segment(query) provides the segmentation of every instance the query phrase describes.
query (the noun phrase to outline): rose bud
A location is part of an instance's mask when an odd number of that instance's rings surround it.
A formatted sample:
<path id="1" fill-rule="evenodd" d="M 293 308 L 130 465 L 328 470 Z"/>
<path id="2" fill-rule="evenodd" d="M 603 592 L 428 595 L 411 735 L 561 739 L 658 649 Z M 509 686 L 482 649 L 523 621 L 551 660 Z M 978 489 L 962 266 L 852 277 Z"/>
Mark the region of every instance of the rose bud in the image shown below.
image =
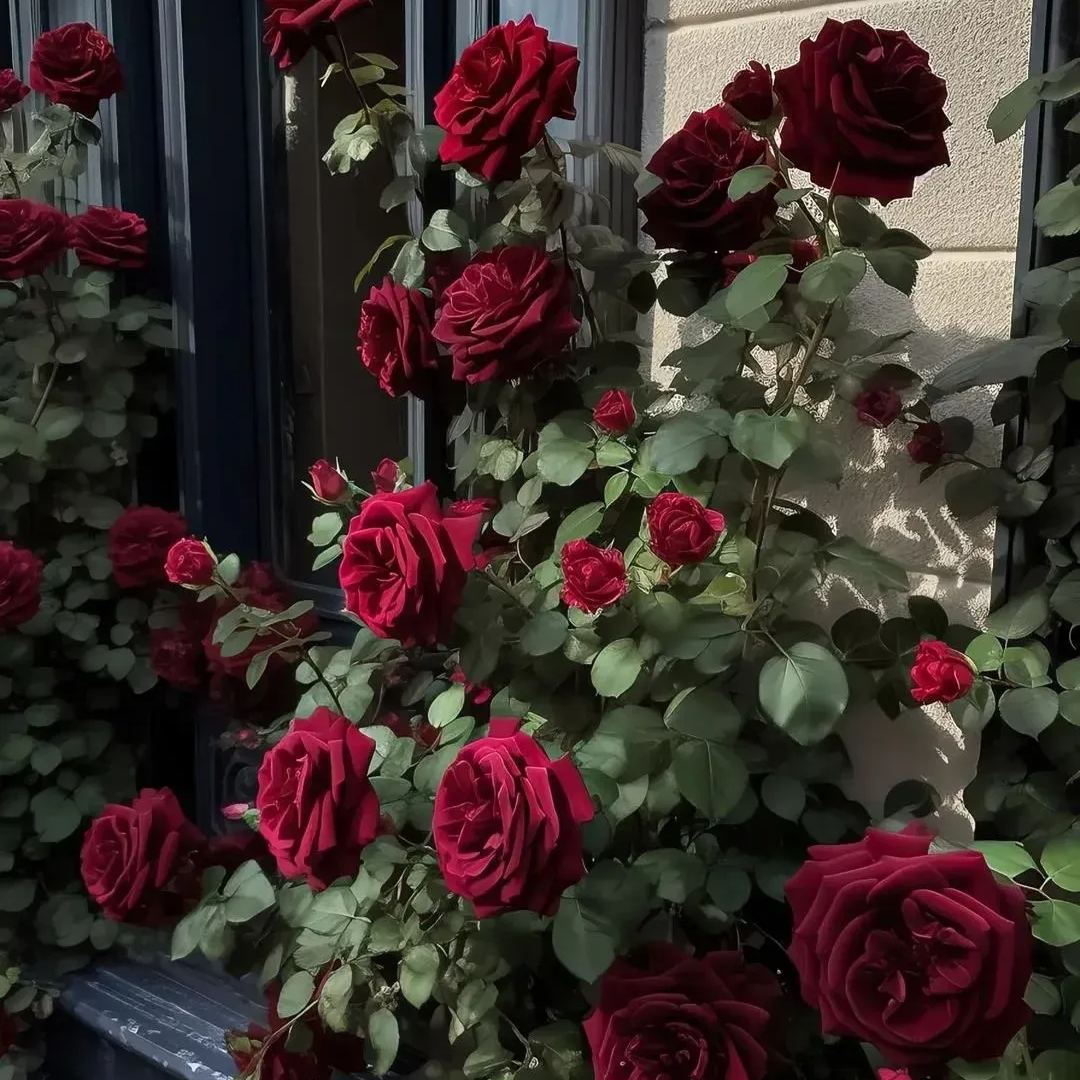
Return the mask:
<path id="1" fill-rule="evenodd" d="M 209 585 L 213 580 L 216 561 L 204 542 L 192 537 L 177 540 L 170 548 L 165 559 L 165 575 L 170 582 L 187 587 L 197 588 Z"/>
<path id="2" fill-rule="evenodd" d="M 932 640 L 921 642 L 916 651 L 914 663 L 911 669 L 912 696 L 917 703 L 926 704 L 937 702 L 949 703 L 966 695 L 972 688 L 975 676 L 970 662 L 966 656 L 941 641 Z"/>
<path id="3" fill-rule="evenodd" d="M 896 390 L 889 387 L 865 390 L 855 398 L 854 403 L 859 423 L 871 427 L 881 429 L 889 427 L 899 415 L 902 409 L 902 400 Z"/>
<path id="4" fill-rule="evenodd" d="M 317 498 L 331 504 L 340 502 L 348 496 L 349 490 L 348 479 L 325 459 L 319 459 L 309 469 L 311 484 Z"/>
<path id="5" fill-rule="evenodd" d="M 756 61 L 750 61 L 748 67 L 738 72 L 722 92 L 722 100 L 747 120 L 754 123 L 761 123 L 768 120 L 774 111 L 771 68 Z"/>
<path id="6" fill-rule="evenodd" d="M 931 421 L 917 426 L 907 444 L 907 450 L 912 460 L 917 463 L 932 465 L 940 462 L 945 452 L 944 437 L 944 431 L 938 423 Z"/>
<path id="7" fill-rule="evenodd" d="M 631 395 L 622 389 L 611 389 L 604 394 L 593 409 L 593 421 L 597 427 L 611 434 L 623 434 L 632 428 L 637 418 Z"/>
<path id="8" fill-rule="evenodd" d="M 391 459 L 385 457 L 371 473 L 374 493 L 391 493 L 395 491 L 402 472 L 397 463 Z"/>

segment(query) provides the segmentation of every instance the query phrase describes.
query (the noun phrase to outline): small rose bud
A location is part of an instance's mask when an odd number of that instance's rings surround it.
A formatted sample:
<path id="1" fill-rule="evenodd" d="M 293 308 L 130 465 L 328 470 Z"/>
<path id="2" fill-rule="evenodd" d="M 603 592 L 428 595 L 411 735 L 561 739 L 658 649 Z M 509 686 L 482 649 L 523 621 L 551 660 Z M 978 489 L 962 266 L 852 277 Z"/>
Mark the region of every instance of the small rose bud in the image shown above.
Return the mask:
<path id="1" fill-rule="evenodd" d="M 169 548 L 164 565 L 167 579 L 174 584 L 192 588 L 199 588 L 210 584 L 213 580 L 216 561 L 205 543 L 193 537 L 179 539 Z"/>
<path id="2" fill-rule="evenodd" d="M 236 803 L 223 806 L 221 811 L 223 816 L 228 820 L 235 821 L 243 820 L 244 816 L 250 809 L 250 804 L 244 803 Z"/>
<path id="3" fill-rule="evenodd" d="M 917 426 L 907 444 L 907 451 L 914 462 L 921 464 L 936 464 L 940 462 L 945 452 L 944 437 L 944 431 L 938 423 L 931 421 Z"/>
<path id="4" fill-rule="evenodd" d="M 902 409 L 902 400 L 896 390 L 891 388 L 866 389 L 855 399 L 854 404 L 859 422 L 866 426 L 881 429 L 887 428 L 896 420 Z"/>
<path id="5" fill-rule="evenodd" d="M 312 487 L 317 497 L 326 503 L 339 503 L 350 493 L 347 478 L 336 468 L 325 459 L 320 459 L 311 466 L 309 471 Z"/>
<path id="6" fill-rule="evenodd" d="M 593 411 L 593 420 L 597 427 L 612 434 L 624 434 L 632 428 L 636 420 L 637 416 L 630 394 L 620 389 L 613 389 L 606 392 L 599 400 Z"/>
<path id="7" fill-rule="evenodd" d="M 774 109 L 773 86 L 771 68 L 756 61 L 750 61 L 748 67 L 739 71 L 722 91 L 722 101 L 741 115 L 744 119 L 753 123 L 763 123 L 772 116 Z"/>
<path id="8" fill-rule="evenodd" d="M 391 459 L 385 457 L 371 474 L 373 486 L 373 490 L 377 493 L 389 493 L 395 491 L 400 474 L 399 464 Z"/>

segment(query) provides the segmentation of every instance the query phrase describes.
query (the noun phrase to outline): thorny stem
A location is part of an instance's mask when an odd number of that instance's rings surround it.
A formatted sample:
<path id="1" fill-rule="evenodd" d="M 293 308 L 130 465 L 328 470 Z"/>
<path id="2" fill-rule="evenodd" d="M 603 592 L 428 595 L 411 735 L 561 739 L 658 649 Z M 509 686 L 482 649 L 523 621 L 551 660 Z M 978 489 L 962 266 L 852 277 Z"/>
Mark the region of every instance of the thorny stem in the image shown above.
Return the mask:
<path id="1" fill-rule="evenodd" d="M 340 31 L 335 22 L 334 27 L 334 34 L 342 55 L 341 61 L 343 70 L 349 83 L 357 96 L 366 114 L 368 122 L 374 121 L 379 131 L 379 143 L 383 150 L 390 166 L 392 177 L 397 175 L 396 161 L 393 152 L 384 139 L 382 125 L 372 110 L 363 89 L 354 76 L 349 60 L 349 50 Z"/>
<path id="2" fill-rule="evenodd" d="M 58 375 L 60 364 L 54 361 L 52 364 L 49 377 L 37 406 L 30 422 L 30 426 L 35 428 L 39 422 L 47 404 L 49 397 L 54 386 Z"/>
<path id="3" fill-rule="evenodd" d="M 803 215 L 809 225 L 813 230 L 816 236 L 824 243 L 826 238 L 827 218 L 825 222 L 819 223 L 805 203 L 801 196 L 794 204 Z M 775 138 L 775 133 L 766 134 L 766 140 L 773 153 L 777 169 L 788 188 L 792 188 L 788 171 L 783 162 L 780 150 Z"/>
<path id="4" fill-rule="evenodd" d="M 60 313 L 54 293 L 46 278 L 41 276 L 43 291 L 49 311 L 50 328 L 58 340 L 54 344 L 53 353 L 55 357 L 55 349 L 66 337 L 68 330 L 67 325 Z M 30 426 L 36 428 L 48 403 L 51 393 L 55 386 L 60 367 L 59 362 L 53 359 L 48 379 L 30 422 Z M 58 333 L 52 322 L 53 317 L 59 322 L 61 329 Z"/>
<path id="5" fill-rule="evenodd" d="M 820 348 L 825 336 L 827 326 L 835 306 L 835 301 L 829 304 L 816 327 L 793 378 L 791 387 L 781 408 L 786 409 L 794 405 L 796 393 L 801 387 Z"/>
<path id="6" fill-rule="evenodd" d="M 481 572 L 484 577 L 512 600 L 519 607 L 524 611 L 531 614 L 531 609 L 522 601 L 508 584 L 503 581 L 486 566 Z"/>

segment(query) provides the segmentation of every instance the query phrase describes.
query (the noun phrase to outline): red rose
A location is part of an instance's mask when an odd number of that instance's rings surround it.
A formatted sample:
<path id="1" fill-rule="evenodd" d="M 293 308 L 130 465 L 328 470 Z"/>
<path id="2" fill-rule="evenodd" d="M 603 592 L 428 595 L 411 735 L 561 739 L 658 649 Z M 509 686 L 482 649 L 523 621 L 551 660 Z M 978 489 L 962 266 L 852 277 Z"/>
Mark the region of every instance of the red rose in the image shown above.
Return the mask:
<path id="1" fill-rule="evenodd" d="M 430 301 L 422 292 L 399 285 L 388 275 L 380 285 L 373 287 L 361 308 L 358 334 L 357 351 L 363 365 L 378 381 L 379 387 L 390 396 L 399 396 L 408 392 L 422 397 L 430 387 L 431 373 L 438 368 L 439 358 L 431 333 Z"/>
<path id="2" fill-rule="evenodd" d="M 595 1080 L 669 1080 L 674 1076 L 715 1080 L 761 1080 L 768 1068 L 767 1032 L 771 1013 L 782 996 L 774 975 L 762 965 L 747 964 L 740 952 L 710 952 L 698 960 L 670 942 L 654 941 L 640 948 L 631 959 L 618 958 L 601 979 L 597 1004 L 582 1025 L 590 1046 Z"/>
<path id="3" fill-rule="evenodd" d="M 641 199 L 639 205 L 647 219 L 643 227 L 660 248 L 677 248 L 698 252 L 727 251 L 748 246 L 760 238 L 774 206 L 774 184 L 733 202 L 728 196 L 728 186 L 733 175 L 744 168 L 765 162 L 768 145 L 741 126 L 722 103 L 704 112 L 693 112 L 682 129 L 665 140 L 646 168 L 663 182 Z"/>
<path id="4" fill-rule="evenodd" d="M 442 161 L 457 164 L 491 182 L 514 179 L 521 173 L 521 158 L 542 140 L 546 123 L 554 117 L 571 120 L 577 116 L 574 104 L 579 63 L 575 47 L 549 40 L 548 31 L 536 25 L 530 14 L 519 23 L 509 22 L 495 27 L 464 50 L 446 85 L 435 96 L 435 121 L 447 132 L 439 150 Z"/>
<path id="5" fill-rule="evenodd" d="M 796 275 L 808 266 L 821 258 L 821 250 L 817 241 L 813 239 L 796 239 L 791 242 L 793 261 L 789 271 L 788 280 L 793 281 L 793 274 Z"/>
<path id="6" fill-rule="evenodd" d="M 721 95 L 723 102 L 747 120 L 754 123 L 762 123 L 770 118 L 774 110 L 771 68 L 756 61 L 751 61 L 747 68 L 740 70 L 723 90 Z"/>
<path id="7" fill-rule="evenodd" d="M 453 378 L 471 383 L 527 377 L 544 362 L 556 358 L 577 332 L 581 324 L 572 311 L 573 281 L 565 266 L 553 261 L 543 250 L 524 246 L 509 246 L 478 254 L 445 292 L 434 331 L 435 338 L 449 348 L 453 361 Z"/>
<path id="8" fill-rule="evenodd" d="M 447 517 L 470 517 L 489 514 L 499 506 L 498 501 L 492 498 L 474 498 L 457 500 L 451 503 L 446 510 Z"/>
<path id="9" fill-rule="evenodd" d="M 611 389 L 604 394 L 593 409 L 593 422 L 601 429 L 612 434 L 623 434 L 632 428 L 637 418 L 631 395 L 622 389 Z"/>
<path id="10" fill-rule="evenodd" d="M 918 704 L 938 702 L 950 703 L 966 695 L 972 688 L 974 681 L 974 671 L 967 657 L 939 640 L 921 642 L 916 650 L 914 663 L 911 669 L 912 696 Z"/>
<path id="11" fill-rule="evenodd" d="M 68 244 L 78 257 L 81 264 L 112 268 L 136 269 L 145 265 L 148 248 L 148 232 L 146 223 L 138 214 L 107 207 L 92 206 L 84 214 L 68 219 Z"/>
<path id="12" fill-rule="evenodd" d="M 130 806 L 108 804 L 85 833 L 81 851 L 81 874 L 88 893 L 109 919 L 151 926 L 165 925 L 183 914 L 198 894 L 197 874 L 208 841 L 198 828 L 186 818 L 173 792 L 167 788 L 158 789 L 143 789 Z"/>
<path id="13" fill-rule="evenodd" d="M 376 493 L 389 493 L 395 490 L 401 472 L 397 463 L 391 459 L 385 457 L 371 474 L 373 489 Z"/>
<path id="14" fill-rule="evenodd" d="M 16 546 L 9 541 L 0 541 L 0 632 L 12 629 L 31 619 L 39 611 L 42 574 L 42 563 L 32 552 Z"/>
<path id="15" fill-rule="evenodd" d="M 30 87 L 23 83 L 12 69 L 8 68 L 0 70 L 0 112 L 6 111 L 12 108 L 24 99 L 30 93 Z"/>
<path id="16" fill-rule="evenodd" d="M 372 0 L 264 0 L 264 32 L 263 41 L 269 50 L 272 58 L 281 69 L 287 69 L 301 60 L 312 44 L 319 44 L 332 30 L 332 23 L 353 11 L 372 4 Z"/>
<path id="17" fill-rule="evenodd" d="M 906 446 L 910 457 L 915 462 L 921 464 L 936 464 L 940 462 L 945 452 L 944 431 L 938 423 L 932 421 L 918 424 Z"/>
<path id="18" fill-rule="evenodd" d="M 0 1004 L 0 1060 L 14 1047 L 20 1029 L 16 1021 Z"/>
<path id="19" fill-rule="evenodd" d="M 53 102 L 64 105 L 87 116 L 94 116 L 101 100 L 111 97 L 124 87 L 123 75 L 113 46 L 107 37 L 89 23 L 81 22 L 68 24 L 43 33 L 34 44 L 29 70 L 30 85 Z"/>
<path id="20" fill-rule="evenodd" d="M 816 39 L 801 42 L 799 62 L 776 73 L 775 86 L 785 114 L 781 135 L 781 151 L 798 167 L 810 173 L 812 181 L 838 195 L 875 198 L 882 202 L 912 195 L 914 178 L 950 161 L 943 134 L 950 123 L 942 110 L 948 93 L 944 82 L 930 71 L 928 54 L 901 31 L 875 29 L 859 19 L 844 23 L 828 18 Z"/>
<path id="21" fill-rule="evenodd" d="M 204 653 L 201 638 L 182 627 L 154 628 L 150 633 L 150 661 L 152 669 L 159 678 L 178 689 L 192 691 L 201 688 L 204 677 Z"/>
<path id="22" fill-rule="evenodd" d="M 397 493 L 376 495 L 364 501 L 358 514 L 352 519 L 344 543 L 338 579 L 346 595 L 346 607 L 380 637 L 397 639 L 405 645 L 432 644 L 447 637 L 461 598 L 467 572 L 476 564 L 472 548 L 480 528 L 480 517 L 447 517 L 442 514 L 434 485 L 430 482 Z"/>
<path id="23" fill-rule="evenodd" d="M 583 849 L 579 826 L 593 818 L 593 804 L 581 776 L 568 755 L 553 762 L 533 738 L 518 730 L 520 721 L 515 718 L 492 719 L 488 736 L 465 745 L 445 773 L 436 792 L 432 829 L 440 868 L 449 890 L 471 901 L 479 918 L 514 910 L 530 910 L 543 915 L 555 914 L 562 892 L 584 876 Z"/>
<path id="24" fill-rule="evenodd" d="M 211 553 L 204 542 L 193 537 L 186 537 L 177 541 L 169 548 L 164 565 L 166 578 L 173 584 L 200 587 L 210 584 L 213 579 L 216 563 Z"/>
<path id="25" fill-rule="evenodd" d="M 725 517 L 719 512 L 705 508 L 698 500 L 688 495 L 674 492 L 665 492 L 655 497 L 649 504 L 646 511 L 650 548 L 657 556 L 673 568 L 687 564 L 701 562 L 711 554 L 725 526 Z"/>
<path id="26" fill-rule="evenodd" d="M 858 421 L 865 426 L 881 429 L 889 427 L 897 418 L 902 410 L 902 400 L 898 392 L 890 387 L 865 390 L 855 398 L 854 403 Z"/>
<path id="27" fill-rule="evenodd" d="M 905 1070 L 895 1070 L 887 1068 L 878 1069 L 878 1080 L 912 1080 L 910 1074 Z"/>
<path id="28" fill-rule="evenodd" d="M 561 554 L 561 562 L 564 581 L 561 595 L 565 604 L 593 614 L 616 603 L 628 589 L 623 552 L 613 548 L 601 548 L 581 538 L 564 544 Z"/>
<path id="29" fill-rule="evenodd" d="M 928 855 L 932 835 L 920 826 L 910 826 L 900 835 L 872 829 L 857 843 L 811 846 L 808 860 L 785 887 L 794 917 L 793 941 L 789 952 L 799 972 L 804 1000 L 821 1011 L 824 1031 L 873 1044 L 887 1060 L 899 1065 L 934 1065 L 955 1057 L 976 1061 L 997 1057 L 1032 1014 L 1022 998 L 1032 972 L 1032 937 L 1020 888 L 998 884 L 981 854 L 972 850 Z"/>
<path id="30" fill-rule="evenodd" d="M 50 206 L 25 199 L 0 199 L 0 279 L 12 280 L 39 273 L 63 254 L 67 244 L 65 216 Z"/>
<path id="31" fill-rule="evenodd" d="M 305 877 L 311 889 L 322 890 L 338 877 L 356 875 L 362 849 L 373 841 L 379 829 L 379 800 L 368 779 L 368 770 L 375 748 L 374 742 L 345 719 L 322 706 L 309 717 L 292 721 L 288 734 L 265 754 L 259 770 L 256 806 L 260 814 L 259 829 L 284 876 L 291 878 Z"/>
<path id="32" fill-rule="evenodd" d="M 171 546 L 187 533 L 187 524 L 180 515 L 152 506 L 133 506 L 125 510 L 110 528 L 108 536 L 108 553 L 112 563 L 114 578 L 120 588 L 132 588 L 165 583 L 164 562 Z"/>
<path id="33" fill-rule="evenodd" d="M 345 476 L 325 459 L 319 459 L 310 467 L 309 474 L 312 487 L 317 497 L 327 503 L 334 504 L 342 501 L 348 496 L 349 490 L 348 482 Z"/>

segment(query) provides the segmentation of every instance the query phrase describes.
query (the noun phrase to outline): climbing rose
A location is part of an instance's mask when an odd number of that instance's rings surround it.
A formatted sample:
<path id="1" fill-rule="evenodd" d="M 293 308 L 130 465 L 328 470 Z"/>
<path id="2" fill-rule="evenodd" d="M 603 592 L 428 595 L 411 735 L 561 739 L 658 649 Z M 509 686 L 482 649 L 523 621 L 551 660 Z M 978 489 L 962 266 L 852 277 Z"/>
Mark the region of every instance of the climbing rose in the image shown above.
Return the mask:
<path id="1" fill-rule="evenodd" d="M 216 565 L 214 558 L 204 542 L 193 537 L 187 537 L 177 541 L 169 548 L 165 562 L 165 575 L 171 583 L 186 586 L 202 587 L 211 583 Z"/>
<path id="2" fill-rule="evenodd" d="M 750 122 L 760 123 L 769 119 L 774 109 L 774 104 L 771 68 L 756 61 L 751 61 L 747 68 L 740 70 L 723 90 L 721 95 L 723 102 Z"/>
<path id="3" fill-rule="evenodd" d="M 914 462 L 921 464 L 936 464 L 940 462 L 945 451 L 944 438 L 944 431 L 938 423 L 930 421 L 918 425 L 914 431 L 911 438 L 906 445 L 909 455 Z"/>
<path id="4" fill-rule="evenodd" d="M 611 434 L 623 434 L 632 428 L 637 418 L 631 395 L 626 391 L 619 389 L 610 389 L 600 398 L 593 410 L 593 420 L 597 427 Z"/>
<path id="5" fill-rule="evenodd" d="M 579 62 L 575 47 L 549 40 L 548 31 L 536 25 L 530 14 L 519 23 L 509 22 L 495 27 L 464 50 L 446 85 L 435 95 L 435 120 L 446 132 L 439 151 L 442 161 L 457 164 L 491 182 L 514 179 L 521 173 L 521 158 L 542 140 L 546 123 L 554 117 L 571 120 L 577 116 L 574 104 Z"/>
<path id="6" fill-rule="evenodd" d="M 319 459 L 310 468 L 309 472 L 311 485 L 317 497 L 327 503 L 337 503 L 347 496 L 349 489 L 345 476 L 325 459 Z"/>
<path id="7" fill-rule="evenodd" d="M 108 207 L 92 206 L 85 213 L 68 219 L 68 244 L 78 257 L 81 264 L 109 268 L 137 269 L 145 265 L 148 248 L 148 232 L 146 223 L 138 214 Z"/>
<path id="8" fill-rule="evenodd" d="M 312 889 L 322 890 L 340 876 L 355 876 L 360 863 L 360 853 L 379 833 L 380 802 L 367 777 L 376 744 L 342 716 L 320 706 L 308 717 L 294 720 L 284 738 L 267 752 L 259 769 L 256 805 L 260 815 L 259 829 L 285 878 L 305 878 Z"/>
<path id="9" fill-rule="evenodd" d="M 561 553 L 561 563 L 564 580 L 561 595 L 564 603 L 589 613 L 593 613 L 615 604 L 628 589 L 623 553 L 616 548 L 600 548 L 583 538 L 565 543 Z"/>
<path id="10" fill-rule="evenodd" d="M 816 38 L 802 41 L 798 63 L 775 74 L 775 88 L 786 116 L 781 131 L 781 151 L 798 167 L 808 172 L 813 182 L 839 195 L 875 198 L 882 202 L 913 195 L 914 178 L 950 161 L 943 133 L 950 124 L 942 110 L 948 93 L 944 81 L 930 71 L 928 54 L 902 31 L 877 29 L 860 20 L 841 22 L 828 18 Z"/>
<path id="11" fill-rule="evenodd" d="M 312 45 L 321 45 L 327 36 L 333 33 L 333 23 L 355 10 L 371 5 L 372 0 L 264 0 L 263 40 L 272 58 L 281 69 L 286 69 L 301 61 Z"/>
<path id="12" fill-rule="evenodd" d="M 706 508 L 692 496 L 674 492 L 665 492 L 655 497 L 649 504 L 646 511 L 650 548 L 657 556 L 673 568 L 687 564 L 700 562 L 710 555 L 726 525 L 723 513 Z"/>
<path id="13" fill-rule="evenodd" d="M 420 290 L 405 288 L 388 275 L 380 285 L 373 287 L 361 307 L 357 341 L 357 351 L 363 365 L 377 380 L 380 387 L 386 394 L 397 397 L 409 392 L 422 397 L 429 389 L 433 372 L 438 368 L 439 358 L 431 333 L 430 300 Z"/>
<path id="14" fill-rule="evenodd" d="M 13 280 L 41 272 L 65 252 L 67 244 L 66 217 L 48 205 L 21 198 L 0 200 L 0 279 Z"/>
<path id="15" fill-rule="evenodd" d="M 39 611 L 42 574 L 42 562 L 29 550 L 18 547 L 9 541 L 0 541 L 0 632 L 12 629 L 31 619 Z"/>
<path id="16" fill-rule="evenodd" d="M 450 890 L 471 901 L 479 918 L 514 910 L 531 910 L 543 915 L 554 914 L 563 891 L 585 875 L 580 825 L 594 817 L 591 797 L 569 755 L 553 761 L 532 737 L 518 730 L 520 721 L 514 718 L 492 719 L 487 736 L 463 746 L 443 777 L 436 792 L 432 830 L 440 868 Z"/>
<path id="17" fill-rule="evenodd" d="M 956 1057 L 973 1062 L 998 1057 L 1032 1014 L 1023 997 L 1032 972 L 1033 941 L 1020 888 L 998 883 L 981 853 L 969 849 L 929 855 L 932 834 L 919 825 L 897 834 L 872 829 L 857 843 L 811 846 L 808 859 L 785 888 L 795 919 L 790 955 L 799 973 L 803 998 L 820 1011 L 825 1032 L 869 1043 L 896 1066 L 936 1066 Z"/>
<path id="18" fill-rule="evenodd" d="M 125 87 L 123 75 L 113 46 L 107 37 L 89 23 L 80 22 L 67 24 L 43 33 L 34 44 L 29 70 L 29 80 L 32 88 L 42 93 L 52 102 L 64 105 L 89 117 L 96 113 L 101 100 L 107 99 Z"/>
<path id="19" fill-rule="evenodd" d="M 0 70 L 0 113 L 12 108 L 24 99 L 30 93 L 30 88 L 22 82 L 12 69 L 8 68 Z"/>
<path id="20" fill-rule="evenodd" d="M 583 1024 L 597 1080 L 762 1080 L 769 1066 L 767 1032 L 772 1012 L 781 999 L 780 989 L 773 974 L 762 965 L 747 964 L 739 951 L 715 951 L 696 959 L 674 944 L 657 940 L 641 947 L 628 958 L 618 958 L 601 978 L 596 1005 Z"/>
<path id="21" fill-rule="evenodd" d="M 108 553 L 112 563 L 114 577 L 120 588 L 133 588 L 164 583 L 166 579 L 164 563 L 170 547 L 187 533 L 187 524 L 180 515 L 152 506 L 133 506 L 125 510 L 110 528 L 108 536 Z"/>
<path id="22" fill-rule="evenodd" d="M 948 703 L 959 699 L 970 691 L 974 682 L 974 671 L 967 657 L 939 640 L 921 642 L 916 650 L 914 663 L 911 669 L 912 696 L 919 705 L 937 702 Z"/>
<path id="23" fill-rule="evenodd" d="M 896 419 L 902 410 L 902 399 L 896 390 L 888 387 L 865 390 L 855 398 L 854 403 L 858 420 L 862 425 L 881 429 L 889 427 Z"/>

